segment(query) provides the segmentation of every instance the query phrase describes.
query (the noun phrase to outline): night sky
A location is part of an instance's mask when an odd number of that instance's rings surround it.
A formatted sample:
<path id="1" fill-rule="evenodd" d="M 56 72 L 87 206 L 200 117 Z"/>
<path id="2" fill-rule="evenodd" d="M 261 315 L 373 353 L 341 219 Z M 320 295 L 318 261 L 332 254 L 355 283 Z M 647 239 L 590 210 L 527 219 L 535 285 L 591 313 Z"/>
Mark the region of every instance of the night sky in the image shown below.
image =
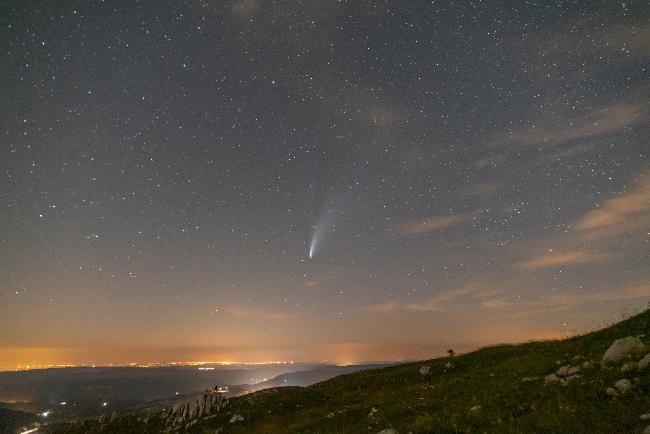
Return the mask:
<path id="1" fill-rule="evenodd" d="M 4 1 L 0 8 L 0 369 L 29 365 L 191 361 L 326 361 L 338 363 L 434 357 L 451 347 L 461 352 L 489 344 L 561 337 L 596 327 L 647 305 L 650 294 L 650 7 L 647 1 L 264 1 Z"/>

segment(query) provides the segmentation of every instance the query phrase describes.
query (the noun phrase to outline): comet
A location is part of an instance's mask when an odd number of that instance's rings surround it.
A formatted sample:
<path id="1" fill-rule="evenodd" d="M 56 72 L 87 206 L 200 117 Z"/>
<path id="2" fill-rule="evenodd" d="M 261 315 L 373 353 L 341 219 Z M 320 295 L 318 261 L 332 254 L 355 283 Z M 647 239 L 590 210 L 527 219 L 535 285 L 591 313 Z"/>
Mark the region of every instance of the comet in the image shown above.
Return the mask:
<path id="1" fill-rule="evenodd" d="M 313 259 L 313 258 L 324 241 L 325 235 L 331 231 L 334 231 L 334 227 L 333 223 L 334 217 L 334 212 L 330 209 L 325 209 L 320 215 L 316 223 L 313 227 L 313 230 L 309 246 L 309 259 Z"/>
<path id="2" fill-rule="evenodd" d="M 314 255 L 316 252 L 317 247 L 318 247 L 323 236 L 323 230 L 317 226 L 315 226 L 314 231 L 311 238 L 309 249 L 309 259 L 313 259 Z"/>

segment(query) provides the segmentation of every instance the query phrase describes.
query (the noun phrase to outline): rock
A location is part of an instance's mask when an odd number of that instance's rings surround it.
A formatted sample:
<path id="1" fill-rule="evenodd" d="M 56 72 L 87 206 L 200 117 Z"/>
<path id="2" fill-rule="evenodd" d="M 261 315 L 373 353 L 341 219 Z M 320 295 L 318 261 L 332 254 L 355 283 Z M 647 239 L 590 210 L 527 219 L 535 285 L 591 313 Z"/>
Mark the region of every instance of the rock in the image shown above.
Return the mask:
<path id="1" fill-rule="evenodd" d="M 569 376 L 569 366 L 563 366 L 557 370 L 555 374 L 560 377 L 565 377 Z"/>
<path id="2" fill-rule="evenodd" d="M 427 376 L 430 372 L 431 369 L 430 366 L 423 366 L 419 369 L 419 373 L 423 376 Z"/>
<path id="3" fill-rule="evenodd" d="M 643 434 L 650 434 L 650 425 L 646 426 L 643 432 Z"/>
<path id="4" fill-rule="evenodd" d="M 334 413 L 332 412 L 328 414 L 327 417 L 328 418 L 332 418 L 334 417 Z"/>
<path id="5" fill-rule="evenodd" d="M 539 377 L 524 377 L 523 379 L 522 377 L 522 382 L 531 382 L 535 381 L 539 379 Z"/>
<path id="6" fill-rule="evenodd" d="M 374 407 L 372 407 L 372 408 L 368 414 L 368 417 L 373 417 L 378 411 L 378 409 Z"/>
<path id="7" fill-rule="evenodd" d="M 638 369 L 642 370 L 647 368 L 650 367 L 650 353 L 648 353 L 637 363 Z"/>
<path id="8" fill-rule="evenodd" d="M 634 387 L 629 379 L 622 379 L 615 382 L 614 387 L 622 394 L 623 394 L 629 391 Z"/>
<path id="9" fill-rule="evenodd" d="M 608 387 L 605 392 L 606 392 L 607 395 L 613 397 L 617 397 L 619 394 L 617 390 L 611 387 Z"/>
<path id="10" fill-rule="evenodd" d="M 640 419 L 643 420 L 650 420 L 650 413 L 648 413 L 640 415 Z"/>
<path id="11" fill-rule="evenodd" d="M 244 420 L 244 418 L 243 416 L 238 414 L 235 414 L 231 417 L 230 422 L 231 424 L 234 423 L 240 422 Z"/>
<path id="12" fill-rule="evenodd" d="M 378 432 L 377 434 L 398 434 L 398 431 L 394 429 L 390 428 L 386 428 L 388 429 L 384 429 Z"/>
<path id="13" fill-rule="evenodd" d="M 545 384 L 555 383 L 559 383 L 563 385 L 567 385 L 571 381 L 581 378 L 582 376 L 577 373 L 580 372 L 580 366 L 576 366 L 572 367 L 568 365 L 561 367 L 554 373 L 548 375 L 544 378 Z"/>
<path id="14" fill-rule="evenodd" d="M 451 362 L 447 362 L 445 366 L 447 368 L 445 369 L 450 369 L 454 368 L 454 366 Z"/>
<path id="15" fill-rule="evenodd" d="M 592 367 L 593 366 L 593 362 L 589 361 L 584 361 L 581 366 L 583 369 L 587 369 Z"/>
<path id="16" fill-rule="evenodd" d="M 635 354 L 646 352 L 646 347 L 639 337 L 629 336 L 614 341 L 604 354 L 602 358 L 602 362 L 607 363 L 615 363 L 620 361 Z"/>
<path id="17" fill-rule="evenodd" d="M 632 370 L 637 369 L 637 363 L 632 361 L 628 362 L 627 362 L 621 367 L 620 371 L 623 372 L 627 372 Z"/>
<path id="18" fill-rule="evenodd" d="M 582 375 L 578 374 L 574 374 L 576 375 L 572 375 L 563 379 L 562 383 L 563 385 L 567 385 L 568 383 L 578 379 L 582 378 Z"/>
<path id="19" fill-rule="evenodd" d="M 564 366 L 562 367 L 556 371 L 556 375 L 560 377 L 568 377 L 572 376 L 576 374 L 580 371 L 580 367 L 578 366 L 572 367 L 568 366 Z"/>
<path id="20" fill-rule="evenodd" d="M 477 406 L 474 406 L 470 408 L 470 412 L 475 412 L 481 410 L 482 407 L 479 405 L 475 405 Z"/>
<path id="21" fill-rule="evenodd" d="M 556 373 L 553 373 L 546 376 L 545 376 L 544 380 L 545 384 L 563 382 L 563 379 L 555 374 Z"/>

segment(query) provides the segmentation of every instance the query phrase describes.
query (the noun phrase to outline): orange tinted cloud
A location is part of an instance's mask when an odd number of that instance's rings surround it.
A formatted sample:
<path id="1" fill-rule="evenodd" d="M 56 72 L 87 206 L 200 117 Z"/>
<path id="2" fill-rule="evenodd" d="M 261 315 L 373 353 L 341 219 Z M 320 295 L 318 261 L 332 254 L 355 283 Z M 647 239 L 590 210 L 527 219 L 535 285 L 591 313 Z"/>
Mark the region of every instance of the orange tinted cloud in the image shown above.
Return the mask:
<path id="1" fill-rule="evenodd" d="M 400 310 L 403 311 L 440 311 L 444 309 L 447 303 L 461 300 L 467 298 L 473 298 L 477 295 L 475 286 L 471 285 L 465 286 L 442 292 L 428 299 L 412 303 L 407 303 L 389 302 L 372 305 L 365 308 L 365 310 L 381 313 L 388 313 Z"/>
<path id="2" fill-rule="evenodd" d="M 577 230 L 585 231 L 620 225 L 639 226 L 635 223 L 641 223 L 645 222 L 646 227 L 649 227 L 648 219 L 650 216 L 650 174 L 646 173 L 645 179 L 638 183 L 633 190 L 628 193 L 619 196 L 605 201 L 599 208 L 588 213 L 580 219 L 576 225 Z"/>
<path id="3" fill-rule="evenodd" d="M 395 225 L 393 228 L 399 235 L 421 235 L 430 233 L 437 230 L 443 229 L 447 227 L 465 222 L 471 219 L 475 215 L 472 213 L 464 213 L 462 214 L 456 214 L 441 216 L 435 216 L 424 219 L 416 220 Z"/>
<path id="4" fill-rule="evenodd" d="M 558 267 L 571 264 L 582 264 L 589 263 L 606 262 L 612 259 L 611 255 L 604 253 L 595 253 L 587 251 L 572 251 L 559 253 L 548 252 L 541 255 L 537 256 L 530 260 L 518 264 L 523 268 L 530 269 L 536 269 L 552 267 Z"/>
<path id="5" fill-rule="evenodd" d="M 588 300 L 599 301 L 613 301 L 646 298 L 650 300 L 650 284 L 641 284 L 641 285 L 629 287 L 621 290 L 615 290 L 604 292 L 588 294 L 584 297 Z"/>
<path id="6" fill-rule="evenodd" d="M 384 303 L 381 303 L 368 306 L 368 307 L 365 309 L 373 312 L 377 312 L 384 313 L 391 312 L 397 310 L 401 308 L 400 304 L 399 304 L 395 302 L 388 302 Z"/>
<path id="7" fill-rule="evenodd" d="M 294 316 L 294 315 L 286 313 L 266 312 L 254 309 L 249 308 L 235 307 L 230 307 L 225 310 L 228 315 L 238 318 L 247 319 L 263 319 L 282 320 L 290 318 Z"/>

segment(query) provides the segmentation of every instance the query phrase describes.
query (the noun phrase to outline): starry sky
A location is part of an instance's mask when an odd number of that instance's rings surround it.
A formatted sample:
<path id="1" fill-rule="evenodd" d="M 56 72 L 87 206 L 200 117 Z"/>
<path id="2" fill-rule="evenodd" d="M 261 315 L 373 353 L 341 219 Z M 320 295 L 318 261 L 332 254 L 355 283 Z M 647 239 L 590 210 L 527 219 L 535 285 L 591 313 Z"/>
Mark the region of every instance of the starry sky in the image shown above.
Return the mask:
<path id="1" fill-rule="evenodd" d="M 434 357 L 451 348 L 463 351 L 490 344 L 562 337 L 593 328 L 648 305 L 650 298 L 650 7 L 646 1 L 302 1 L 240 0 L 218 1 L 12 1 L 1 1 L 0 35 L 0 367 L 7 370 L 28 364 L 290 360 L 344 363 Z"/>

